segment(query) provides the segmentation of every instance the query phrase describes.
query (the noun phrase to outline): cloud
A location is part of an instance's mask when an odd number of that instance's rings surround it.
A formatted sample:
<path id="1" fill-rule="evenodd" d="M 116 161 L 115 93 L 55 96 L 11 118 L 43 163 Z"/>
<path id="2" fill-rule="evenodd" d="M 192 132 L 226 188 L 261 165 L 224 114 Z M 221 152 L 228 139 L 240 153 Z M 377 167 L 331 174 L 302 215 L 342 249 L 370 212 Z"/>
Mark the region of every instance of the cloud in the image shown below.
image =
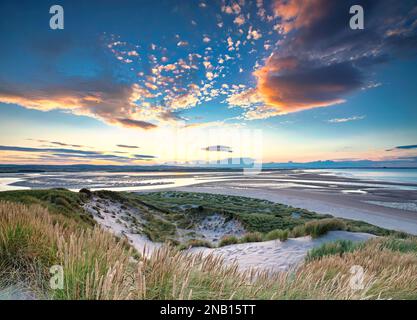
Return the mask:
<path id="1" fill-rule="evenodd" d="M 135 154 L 134 156 L 138 159 L 152 159 L 156 158 L 155 156 L 147 155 Z"/>
<path id="2" fill-rule="evenodd" d="M 23 85 L 14 85 L 0 82 L 0 102 L 10 104 L 16 104 L 30 109 L 34 109 L 42 111 L 59 110 L 69 111 L 74 114 L 79 115 L 83 115 L 97 118 L 109 124 L 118 124 L 126 127 L 148 129 L 156 128 L 157 125 L 143 121 L 136 120 L 135 118 L 142 116 L 135 102 L 143 97 L 150 97 L 151 95 L 148 91 L 136 84 L 129 85 L 116 82 L 110 77 L 104 77 L 95 79 L 73 78 L 61 79 L 61 83 L 38 86 L 35 84 L 30 87 Z"/>
<path id="3" fill-rule="evenodd" d="M 233 152 L 231 148 L 232 147 L 220 145 L 216 145 L 214 146 L 209 146 L 202 149 L 203 150 L 211 152 L 227 152 L 231 153 Z"/>
<path id="4" fill-rule="evenodd" d="M 149 122 L 144 121 L 140 120 L 129 119 L 125 118 L 119 118 L 114 121 L 114 122 L 118 123 L 126 127 L 131 128 L 137 128 L 146 129 L 144 130 L 152 129 L 157 127 L 156 125 Z"/>
<path id="5" fill-rule="evenodd" d="M 185 109 L 196 106 L 196 105 L 199 101 L 197 97 L 192 93 L 188 93 L 175 97 L 170 103 L 170 107 L 175 110 L 180 109 Z"/>
<path id="6" fill-rule="evenodd" d="M 147 155 L 141 155 L 139 154 L 128 157 L 124 156 L 119 156 L 99 151 L 89 151 L 77 149 L 55 148 L 37 148 L 14 146 L 8 146 L 0 145 L 0 151 L 22 152 L 27 153 L 38 153 L 43 156 L 47 155 L 49 156 L 67 159 L 73 159 L 105 160 L 112 161 L 129 162 L 139 160 L 148 160 L 156 158 L 155 156 Z"/>
<path id="7" fill-rule="evenodd" d="M 289 57 L 281 58 L 273 55 L 267 62 L 265 66 L 255 72 L 258 82 L 258 92 L 263 98 L 266 104 L 274 107 L 278 110 L 278 114 L 284 114 L 314 108 L 328 106 L 344 102 L 344 96 L 353 91 L 360 88 L 363 84 L 361 72 L 350 63 L 345 62 L 329 65 L 315 65 L 314 61 L 301 61 L 297 58 L 293 57 Z"/>
<path id="8" fill-rule="evenodd" d="M 243 107 L 249 107 L 255 104 L 259 103 L 263 103 L 263 98 L 260 94 L 258 90 L 254 88 L 253 88 L 246 90 L 236 93 L 232 95 L 227 98 L 227 103 L 228 101 L 229 105 Z"/>
<path id="9" fill-rule="evenodd" d="M 12 146 L 8 146 L 0 145 L 0 151 L 6 151 L 27 152 L 33 152 L 37 153 L 48 152 L 57 152 L 69 154 L 74 154 L 93 155 L 98 155 L 102 154 L 100 152 L 75 149 L 57 148 L 36 148 L 28 147 Z"/>
<path id="10" fill-rule="evenodd" d="M 391 149 L 386 150 L 386 151 L 401 150 L 406 150 L 417 149 L 417 145 L 404 145 L 402 146 L 397 146 Z"/>
<path id="11" fill-rule="evenodd" d="M 327 121 L 327 122 L 332 123 L 342 123 L 347 122 L 360 120 L 365 119 L 365 116 L 351 116 L 353 117 L 341 118 L 336 118 L 328 120 Z"/>
<path id="12" fill-rule="evenodd" d="M 240 14 L 242 15 L 237 16 L 234 20 L 234 23 L 239 26 L 243 25 L 245 23 L 245 19 L 244 15 Z"/>
<path id="13" fill-rule="evenodd" d="M 188 46 L 189 43 L 186 41 L 179 41 L 177 44 L 178 47 L 183 47 Z"/>
<path id="14" fill-rule="evenodd" d="M 255 70 L 254 74 L 257 84 L 250 93 L 258 105 L 244 112 L 247 118 L 263 118 L 322 107 L 326 107 L 345 102 L 349 95 L 361 89 L 371 88 L 372 80 L 369 76 L 378 65 L 399 57 L 411 57 L 417 53 L 417 9 L 414 1 L 396 1 L 392 0 L 380 1 L 364 0 L 359 2 L 352 0 L 341 1 L 325 0 L 274 0 L 273 5 L 276 22 L 274 29 L 282 35 L 277 48 L 262 65 Z M 366 17 L 366 28 L 362 30 L 350 30 L 349 25 L 350 16 L 349 7 L 355 4 L 362 4 Z M 248 38 L 256 39 L 253 28 L 249 28 Z M 243 100 L 234 95 L 230 100 L 237 106 L 236 100 Z M 249 106 L 240 104 L 243 108 Z"/>
<path id="15" fill-rule="evenodd" d="M 129 145 L 119 144 L 118 143 L 117 147 L 124 148 L 135 149 L 140 147 L 137 146 Z"/>
<path id="16" fill-rule="evenodd" d="M 417 145 L 406 145 L 404 146 L 397 146 L 396 149 L 417 149 Z"/>
<path id="17" fill-rule="evenodd" d="M 49 143 L 54 145 L 63 146 L 73 147 L 78 148 L 82 148 L 86 146 L 75 144 L 70 144 L 62 142 L 56 141 L 45 140 L 39 139 L 38 140 L 32 139 L 27 139 L 27 140 L 40 142 L 43 143 Z"/>

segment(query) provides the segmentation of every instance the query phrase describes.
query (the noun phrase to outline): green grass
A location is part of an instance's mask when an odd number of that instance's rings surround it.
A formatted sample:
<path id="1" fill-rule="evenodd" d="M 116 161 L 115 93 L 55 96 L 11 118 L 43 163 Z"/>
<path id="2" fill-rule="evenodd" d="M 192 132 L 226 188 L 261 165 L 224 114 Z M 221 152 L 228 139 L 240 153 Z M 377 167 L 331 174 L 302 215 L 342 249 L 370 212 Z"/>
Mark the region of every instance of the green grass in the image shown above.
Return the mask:
<path id="1" fill-rule="evenodd" d="M 265 235 L 265 240 L 276 240 L 285 241 L 287 240 L 289 235 L 289 231 L 287 230 L 276 229 L 269 232 Z"/>
<path id="2" fill-rule="evenodd" d="M 381 250 L 383 249 L 387 249 L 393 251 L 404 253 L 411 253 L 417 255 L 417 237 L 413 236 L 409 236 L 408 238 L 404 239 L 402 239 L 390 237 L 383 238 L 380 242 L 380 246 Z"/>
<path id="3" fill-rule="evenodd" d="M 79 222 L 83 225 L 93 226 L 95 222 L 92 216 L 83 210 L 82 205 L 88 198 L 84 193 L 71 192 L 71 191 L 64 189 L 49 189 L 47 190 L 28 190 L 10 191 L 0 192 L 0 200 L 2 200 L 17 203 L 22 203 L 27 205 L 36 204 L 48 209 L 50 213 L 63 215 Z"/>
<path id="4" fill-rule="evenodd" d="M 147 223 L 144 227 L 144 232 L 148 237 L 151 240 L 155 242 L 164 242 L 171 239 L 175 238 L 176 232 L 176 226 L 171 223 L 148 214 Z"/>
<path id="5" fill-rule="evenodd" d="M 228 219 L 236 219 L 242 223 L 248 234 L 238 239 L 233 237 L 227 238 L 220 242 L 220 246 L 238 242 L 238 243 L 279 239 L 284 242 L 288 237 L 299 237 L 309 235 L 314 238 L 319 237 L 332 230 L 345 230 L 355 232 L 366 232 L 381 236 L 392 236 L 398 238 L 406 238 L 406 234 L 388 230 L 371 225 L 367 223 L 332 217 L 328 215 L 321 215 L 310 211 L 279 204 L 268 201 L 244 197 L 171 191 L 139 194 L 125 192 L 101 191 L 90 192 L 86 189 L 81 192 L 73 192 L 63 189 L 52 189 L 48 190 L 31 190 L 0 192 L 0 200 L 29 204 L 38 204 L 48 209 L 52 214 L 63 215 L 79 222 L 80 227 L 93 226 L 95 222 L 91 215 L 83 210 L 82 206 L 92 195 L 115 202 L 121 203 L 123 208 L 131 207 L 137 209 L 147 222 L 141 223 L 133 216 L 125 218 L 132 220 L 132 232 L 140 232 L 144 234 L 151 240 L 157 242 L 169 242 L 175 244 L 179 244 L 178 228 L 189 230 L 203 218 L 214 213 L 223 214 Z"/>
<path id="6" fill-rule="evenodd" d="M 220 241 L 218 245 L 220 247 L 234 244 L 238 244 L 240 239 L 235 236 L 224 236 Z"/>
<path id="7" fill-rule="evenodd" d="M 259 275 L 249 271 L 245 273 L 240 272 L 236 265 L 226 266 L 220 257 L 198 254 L 193 256 L 165 245 L 148 257 L 143 257 L 133 252 L 128 243 L 99 228 L 90 226 L 82 230 L 78 226 L 80 221 L 75 214 L 71 215 L 55 213 L 51 214 L 39 205 L 26 206 L 14 203 L 0 202 L 0 294 L 2 284 L 11 285 L 25 282 L 38 297 L 52 299 L 258 299 L 417 299 L 417 237 L 395 238 L 376 238 L 357 246 L 349 242 L 336 242 L 310 252 L 310 258 L 296 270 L 277 274 L 263 273 Z M 64 290 L 53 290 L 49 289 L 49 267 L 56 264 L 64 267 Z M 348 290 L 351 277 L 350 267 L 358 264 L 365 269 L 364 290 L 358 291 Z M 337 222 L 324 221 L 325 226 L 299 226 L 306 230 L 328 230 L 329 226 L 338 226 Z M 264 235 L 255 232 L 245 236 L 248 241 L 257 240 Z M 206 245 L 197 241 L 190 241 L 190 245 Z"/>
<path id="8" fill-rule="evenodd" d="M 337 241 L 326 243 L 320 246 L 309 251 L 306 257 L 307 262 L 327 256 L 334 255 L 342 255 L 347 252 L 353 252 L 353 251 L 363 247 L 363 243 L 354 243 L 353 241 L 345 240 L 337 240 Z"/>
<path id="9" fill-rule="evenodd" d="M 406 237 L 406 234 L 378 227 L 361 221 L 357 221 L 339 218 L 335 219 L 330 215 L 324 215 L 302 209 L 275 203 L 269 201 L 245 197 L 200 193 L 184 192 L 167 191 L 163 192 L 156 192 L 136 194 L 129 194 L 128 197 L 133 201 L 139 201 L 143 204 L 148 205 L 155 209 L 163 211 L 169 216 L 173 216 L 178 215 L 182 217 L 184 225 L 193 223 L 193 218 L 216 213 L 220 213 L 240 221 L 248 232 L 260 232 L 265 235 L 272 231 L 277 229 L 284 230 L 289 230 L 289 237 L 296 237 L 308 235 L 315 237 L 322 235 L 331 230 L 343 230 L 355 232 L 361 232 L 374 234 L 380 236 L 394 236 L 400 238 Z M 193 205 L 195 208 L 183 210 L 184 205 Z M 322 223 L 319 223 L 320 220 L 326 220 Z"/>
<path id="10" fill-rule="evenodd" d="M 326 218 L 326 219 L 314 221 L 307 222 L 305 225 L 305 230 L 306 234 L 311 236 L 313 238 L 317 238 L 325 234 L 330 231 L 339 230 L 345 230 L 346 228 L 346 223 L 340 219 L 332 218 Z"/>
<path id="11" fill-rule="evenodd" d="M 254 242 L 259 242 L 263 241 L 263 237 L 262 233 L 258 232 L 250 232 L 248 233 L 247 233 L 242 237 L 240 241 L 241 243 Z"/>
<path id="12" fill-rule="evenodd" d="M 274 203 L 269 201 L 243 197 L 185 192 L 155 192 L 135 195 L 134 197 L 140 200 L 144 203 L 149 204 L 161 210 L 167 211 L 171 213 L 184 213 L 195 215 L 205 215 L 213 213 L 220 213 L 236 219 L 242 222 L 248 231 L 267 232 L 277 229 L 291 229 L 298 225 L 303 225 L 304 223 L 313 219 L 320 219 L 330 216 L 316 214 L 307 210 L 299 209 L 284 205 Z M 197 207 L 196 209 L 181 210 L 182 205 L 193 205 Z M 292 218 L 292 213 L 297 213 L 299 218 Z"/>

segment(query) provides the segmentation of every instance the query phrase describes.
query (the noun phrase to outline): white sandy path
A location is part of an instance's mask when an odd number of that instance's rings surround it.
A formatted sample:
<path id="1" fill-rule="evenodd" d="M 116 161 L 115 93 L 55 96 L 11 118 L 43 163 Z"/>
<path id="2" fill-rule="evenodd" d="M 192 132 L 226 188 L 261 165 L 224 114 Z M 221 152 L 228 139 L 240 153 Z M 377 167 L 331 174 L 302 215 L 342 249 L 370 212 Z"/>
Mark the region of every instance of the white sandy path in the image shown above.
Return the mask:
<path id="1" fill-rule="evenodd" d="M 355 233 L 343 231 L 332 231 L 317 239 L 312 239 L 310 236 L 290 239 L 284 242 L 277 240 L 262 242 L 238 244 L 213 249 L 207 248 L 193 248 L 188 251 L 195 253 L 203 252 L 204 255 L 209 254 L 219 255 L 223 257 L 225 262 L 229 264 L 236 262 L 242 271 L 250 269 L 267 270 L 272 272 L 285 271 L 295 267 L 301 263 L 310 249 L 317 247 L 327 242 L 332 242 L 338 240 L 365 241 L 376 236 L 365 233 Z"/>
<path id="2" fill-rule="evenodd" d="M 102 207 L 98 207 L 100 210 L 100 218 L 97 214 L 94 208 L 98 205 L 98 199 L 94 198 L 93 200 L 85 204 L 83 208 L 93 214 L 94 219 L 105 229 L 111 232 L 117 236 L 124 236 L 128 239 L 132 246 L 136 248 L 138 251 L 146 256 L 152 253 L 152 251 L 160 247 L 163 244 L 150 241 L 146 236 L 139 234 L 131 232 L 130 228 L 127 227 L 125 223 L 119 219 L 124 215 L 125 211 L 121 209 L 121 203 L 114 203 L 107 201 L 106 206 L 104 211 Z"/>

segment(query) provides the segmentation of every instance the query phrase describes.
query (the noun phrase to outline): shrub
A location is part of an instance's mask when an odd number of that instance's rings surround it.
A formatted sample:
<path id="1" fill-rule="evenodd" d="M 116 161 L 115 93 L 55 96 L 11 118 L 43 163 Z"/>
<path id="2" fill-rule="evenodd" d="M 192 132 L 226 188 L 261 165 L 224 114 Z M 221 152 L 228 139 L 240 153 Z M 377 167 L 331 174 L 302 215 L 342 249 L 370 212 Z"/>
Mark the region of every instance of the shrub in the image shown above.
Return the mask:
<path id="1" fill-rule="evenodd" d="M 325 234 L 329 231 L 338 230 L 343 230 L 346 228 L 346 224 L 342 221 L 343 220 L 331 218 L 328 218 L 324 219 L 307 222 L 305 225 L 305 232 L 313 238 L 317 238 Z"/>
<path id="2" fill-rule="evenodd" d="M 67 199 L 66 199 L 63 197 L 57 197 L 53 199 L 53 203 L 57 205 L 57 206 L 61 206 L 69 209 L 71 208 L 71 206 Z"/>
<path id="3" fill-rule="evenodd" d="M 212 244 L 208 241 L 199 239 L 192 239 L 187 242 L 187 247 L 203 247 L 212 248 Z"/>
<path id="4" fill-rule="evenodd" d="M 285 241 L 287 240 L 289 235 L 289 231 L 287 230 L 275 229 L 266 234 L 265 239 L 268 240 L 274 240 L 278 239 L 281 241 Z"/>
<path id="5" fill-rule="evenodd" d="M 85 188 L 81 188 L 83 189 L 79 190 L 79 193 L 85 194 L 86 196 L 90 198 L 92 195 L 92 193 L 89 189 Z"/>
<path id="6" fill-rule="evenodd" d="M 397 251 L 403 253 L 412 253 L 417 254 L 417 238 L 415 237 L 411 237 L 407 239 L 403 239 L 393 238 L 389 237 L 391 238 L 386 238 L 382 239 L 379 243 L 379 247 L 382 249 L 388 249 L 392 251 Z"/>
<path id="7" fill-rule="evenodd" d="M 334 255 L 338 255 L 342 256 L 345 252 L 352 252 L 358 248 L 362 247 L 362 243 L 355 243 L 351 241 L 347 240 L 336 240 L 338 241 L 326 243 L 320 246 L 309 251 L 306 257 L 307 262 L 317 259 L 319 259 L 325 256 Z"/>
<path id="8" fill-rule="evenodd" d="M 261 233 L 259 232 L 248 232 L 250 233 L 246 233 L 241 239 L 242 244 L 243 243 L 250 242 L 259 242 L 263 241 L 263 238 Z"/>
<path id="9" fill-rule="evenodd" d="M 239 243 L 239 239 L 235 236 L 231 235 L 233 236 L 224 236 L 219 243 L 219 247 L 235 244 Z"/>
<path id="10" fill-rule="evenodd" d="M 296 238 L 301 237 L 306 235 L 306 232 L 305 225 L 301 225 L 297 226 L 290 231 L 290 237 L 292 238 Z"/>

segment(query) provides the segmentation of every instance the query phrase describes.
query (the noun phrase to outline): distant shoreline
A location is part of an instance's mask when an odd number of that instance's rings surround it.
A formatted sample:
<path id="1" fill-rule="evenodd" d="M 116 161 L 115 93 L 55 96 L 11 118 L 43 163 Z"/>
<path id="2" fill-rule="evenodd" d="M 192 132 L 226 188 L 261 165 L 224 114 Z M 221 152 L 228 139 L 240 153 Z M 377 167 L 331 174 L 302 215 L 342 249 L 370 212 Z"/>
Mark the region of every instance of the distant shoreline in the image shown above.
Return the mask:
<path id="1" fill-rule="evenodd" d="M 239 172 L 250 167 L 220 167 L 193 167 L 156 165 L 148 166 L 129 166 L 107 165 L 22 165 L 0 164 L 0 174 L 36 173 L 59 172 L 114 172 L 196 172 L 200 171 L 215 172 Z M 265 166 L 261 170 L 262 172 L 271 171 L 304 170 L 341 170 L 345 169 L 350 170 L 381 170 L 385 169 L 390 170 L 417 170 L 417 167 L 402 167 L 380 166 L 365 166 L 361 167 L 349 166 L 334 166 L 324 167 L 316 166 L 272 167 Z"/>

